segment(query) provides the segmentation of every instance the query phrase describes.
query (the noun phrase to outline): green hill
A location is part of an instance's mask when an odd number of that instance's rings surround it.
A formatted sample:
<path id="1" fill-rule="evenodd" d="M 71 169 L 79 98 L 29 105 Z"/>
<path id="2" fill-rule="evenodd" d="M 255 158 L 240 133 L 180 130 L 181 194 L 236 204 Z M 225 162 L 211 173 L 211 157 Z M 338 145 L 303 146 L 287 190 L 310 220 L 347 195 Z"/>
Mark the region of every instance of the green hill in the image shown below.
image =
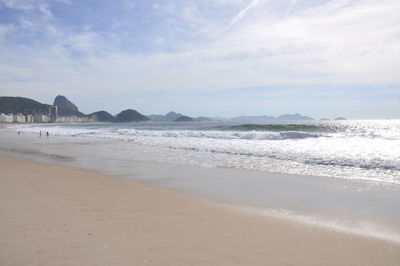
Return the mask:
<path id="1" fill-rule="evenodd" d="M 0 97 L 0 113 L 13 114 L 19 113 L 28 114 L 47 114 L 49 110 L 49 105 L 40 103 L 34 100 L 28 98 L 20 97 Z"/>
<path id="2" fill-rule="evenodd" d="M 141 114 L 135 110 L 129 109 L 123 111 L 118 114 L 117 115 L 114 121 L 115 122 L 136 122 L 149 121 L 149 118 Z"/>
<path id="3" fill-rule="evenodd" d="M 84 114 L 79 111 L 77 106 L 71 102 L 66 98 L 66 97 L 58 95 L 54 102 L 58 107 L 58 112 L 59 116 L 75 116 L 82 117 L 96 115 L 97 121 L 102 122 L 134 122 L 149 121 L 149 118 L 141 114 L 135 110 L 130 109 L 122 111 L 115 117 L 109 113 L 105 111 L 100 111 L 87 115 Z M 31 99 L 22 97 L 12 97 L 4 96 L 0 98 L 0 113 L 11 114 L 21 113 L 26 114 L 48 114 L 50 105 L 41 103 Z"/>
<path id="4" fill-rule="evenodd" d="M 173 121 L 176 122 L 187 122 L 194 121 L 194 119 L 190 117 L 186 116 L 181 116 L 177 118 Z"/>
<path id="5" fill-rule="evenodd" d="M 105 111 L 99 111 L 90 114 L 87 116 L 91 116 L 95 115 L 97 119 L 98 122 L 110 122 L 114 121 L 115 117 L 109 113 Z"/>

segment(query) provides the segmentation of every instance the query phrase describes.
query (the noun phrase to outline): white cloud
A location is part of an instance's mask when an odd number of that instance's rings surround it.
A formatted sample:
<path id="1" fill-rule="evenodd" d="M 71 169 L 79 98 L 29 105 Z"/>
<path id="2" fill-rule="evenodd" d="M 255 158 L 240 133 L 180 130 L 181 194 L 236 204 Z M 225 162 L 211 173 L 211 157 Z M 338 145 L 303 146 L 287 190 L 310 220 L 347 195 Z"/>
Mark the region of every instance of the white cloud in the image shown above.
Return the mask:
<path id="1" fill-rule="evenodd" d="M 229 25 L 230 27 L 232 26 L 244 17 L 249 11 L 260 3 L 260 0 L 252 0 L 252 2 L 239 12 L 232 20 Z"/>
<path id="2" fill-rule="evenodd" d="M 268 7 L 254 9 L 251 14 L 247 12 L 259 2 L 254 1 L 235 16 L 233 21 L 225 20 L 226 24 L 237 25 L 222 33 L 215 29 L 213 23 L 220 25 L 221 21 L 211 22 L 200 16 L 201 9 L 192 4 L 188 4 L 186 12 L 181 13 L 180 19 L 194 25 L 191 29 L 200 31 L 205 28 L 209 31 L 215 30 L 218 34 L 205 35 L 209 39 L 185 43 L 180 47 L 176 47 L 177 52 L 142 55 L 128 51 L 123 51 L 111 43 L 107 35 L 90 31 L 77 33 L 65 31 L 50 25 L 48 31 L 55 35 L 51 49 L 44 51 L 34 47 L 19 50 L 11 47 L 7 56 L 1 55 L 3 59 L 0 65 L 0 92 L 7 90 L 22 90 L 28 87 L 53 93 L 54 88 L 62 88 L 72 91 L 82 90 L 108 93 L 142 91 L 208 91 L 242 87 L 256 87 L 281 85 L 338 84 L 377 84 L 400 83 L 400 53 L 400 3 L 395 0 L 369 1 L 330 1 L 324 5 L 294 11 L 289 18 L 275 15 Z M 184 10 L 177 6 L 164 6 L 160 4 L 157 11 L 177 13 Z M 161 44 L 164 40 L 164 36 L 157 36 L 150 41 Z M 79 58 L 70 55 L 73 50 L 82 54 Z M 237 22 L 247 13 L 246 24 Z M 9 65 L 18 61 L 17 67 Z M 262 11 L 260 16 L 252 15 Z"/>
<path id="3" fill-rule="evenodd" d="M 26 12 L 32 12 L 37 10 L 38 11 L 42 14 L 44 19 L 52 19 L 53 15 L 49 8 L 49 4 L 52 2 L 61 2 L 65 4 L 70 4 L 72 3 L 68 0 L 0 0 L 0 3 L 4 5 L 5 7 L 13 9 L 22 10 Z"/>
<path id="4" fill-rule="evenodd" d="M 65 42 L 62 43 L 66 46 L 67 46 L 77 52 L 88 54 L 86 55 L 91 54 L 95 51 L 97 50 L 98 46 L 96 43 L 96 41 L 98 34 L 97 34 L 93 32 L 86 32 L 84 33 L 76 34 L 69 36 Z"/>
<path id="5" fill-rule="evenodd" d="M 52 13 L 49 9 L 49 6 L 45 3 L 40 3 L 37 8 L 43 15 L 44 19 L 51 19 L 53 18 L 53 14 Z"/>
<path id="6" fill-rule="evenodd" d="M 35 5 L 38 1 L 32 0 L 0 0 L 0 4 L 1 3 L 8 8 L 18 9 L 25 10 L 30 10 L 34 9 Z"/>

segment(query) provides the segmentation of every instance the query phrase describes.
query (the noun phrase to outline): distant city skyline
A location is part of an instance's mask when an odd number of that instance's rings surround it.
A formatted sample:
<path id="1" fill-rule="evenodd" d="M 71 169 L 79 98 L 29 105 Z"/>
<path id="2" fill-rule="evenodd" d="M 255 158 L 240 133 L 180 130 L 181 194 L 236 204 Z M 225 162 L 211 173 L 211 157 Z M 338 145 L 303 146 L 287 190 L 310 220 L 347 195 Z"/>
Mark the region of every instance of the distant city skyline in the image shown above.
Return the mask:
<path id="1" fill-rule="evenodd" d="M 334 1 L 318 0 L 303 1 L 299 0 L 219 0 L 211 1 L 179 0 L 163 1 L 143 0 L 97 1 L 57 0 L 0 0 L 0 96 L 20 96 L 51 104 L 57 95 L 64 95 L 86 113 L 102 110 L 115 114 L 124 109 L 133 108 L 146 115 L 159 114 L 175 111 L 191 116 L 228 117 L 243 115 L 269 115 L 276 116 L 287 113 L 299 113 L 318 119 L 323 117 L 332 118 L 343 116 L 356 119 L 373 118 L 400 118 L 400 2 L 396 0 L 338 0 Z"/>

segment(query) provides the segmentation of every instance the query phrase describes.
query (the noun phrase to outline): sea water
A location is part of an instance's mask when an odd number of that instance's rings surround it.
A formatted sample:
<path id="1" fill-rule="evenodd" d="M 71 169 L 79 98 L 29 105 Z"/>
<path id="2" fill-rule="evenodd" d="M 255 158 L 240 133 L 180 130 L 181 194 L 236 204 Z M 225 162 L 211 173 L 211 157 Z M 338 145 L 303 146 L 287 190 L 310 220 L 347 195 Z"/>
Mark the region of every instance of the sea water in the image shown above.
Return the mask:
<path id="1" fill-rule="evenodd" d="M 219 167 L 240 168 L 279 173 L 301 174 L 400 184 L 400 120 L 368 120 L 366 121 L 296 122 L 260 124 L 205 123 L 148 123 L 114 124 L 34 125 L 15 127 L 21 132 L 36 135 L 40 132 L 49 132 L 50 136 L 76 138 L 89 141 L 102 140 L 112 143 L 110 150 L 104 152 L 106 157 L 126 159 L 135 155 L 129 144 L 141 145 L 141 151 L 140 158 L 146 160 L 195 165 L 209 167 Z"/>
<path id="2" fill-rule="evenodd" d="M 7 132 L 19 140 L 19 145 L 0 142 L 0 150 L 47 155 L 51 158 L 70 158 L 69 163 L 73 165 L 149 181 L 157 185 L 170 187 L 194 194 L 213 198 L 220 201 L 241 206 L 256 213 L 279 213 L 285 216 L 295 216 L 300 220 L 368 234 L 400 242 L 400 120 L 348 120 L 344 121 L 312 121 L 257 123 L 205 122 L 193 123 L 162 123 L 50 124 L 14 125 Z M 49 132 L 49 139 L 44 135 Z M 18 130 L 21 134 L 15 137 Z"/>

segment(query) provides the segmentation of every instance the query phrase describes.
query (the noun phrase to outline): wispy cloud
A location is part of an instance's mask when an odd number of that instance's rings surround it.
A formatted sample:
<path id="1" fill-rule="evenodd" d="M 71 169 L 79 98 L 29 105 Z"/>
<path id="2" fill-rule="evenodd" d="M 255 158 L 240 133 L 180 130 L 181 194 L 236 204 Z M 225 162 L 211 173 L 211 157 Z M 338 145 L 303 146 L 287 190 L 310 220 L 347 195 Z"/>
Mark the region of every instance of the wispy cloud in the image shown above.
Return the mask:
<path id="1" fill-rule="evenodd" d="M 40 1 L 30 0 L 0 0 L 0 3 L 7 7 L 8 8 L 18 9 L 25 10 L 29 10 L 34 9 L 35 5 Z"/>
<path id="2" fill-rule="evenodd" d="M 104 14 L 118 12 L 109 17 L 97 15 L 92 6 L 77 6 L 80 2 L 56 9 L 51 1 L 16 1 L 0 0 L 4 7 L 20 10 L 21 14 L 13 20 L 0 20 L 0 94 L 12 94 L 27 95 L 36 93 L 53 96 L 55 87 L 58 93 L 77 94 L 81 93 L 104 94 L 117 93 L 127 95 L 138 93 L 170 93 L 193 92 L 209 94 L 225 91 L 232 88 L 267 87 L 304 88 L 308 86 L 318 86 L 329 91 L 332 84 L 340 86 L 383 86 L 389 84 L 400 84 L 398 72 L 400 68 L 400 2 L 396 0 L 352 0 L 322 1 L 315 5 L 304 5 L 300 2 L 271 0 L 267 2 L 238 0 L 198 1 L 137 1 L 134 6 L 129 5 L 129 9 L 110 11 L 110 6 Z M 227 30 L 221 31 L 227 25 L 231 25 Z M 122 1 L 121 6 L 127 5 L 127 1 Z M 80 16 L 70 18 L 71 14 Z"/>
<path id="3" fill-rule="evenodd" d="M 236 23 L 243 18 L 246 14 L 247 13 L 253 8 L 258 5 L 261 1 L 262 0 L 252 0 L 250 4 L 249 4 L 238 13 L 231 21 L 229 25 L 229 27 L 233 26 Z"/>
<path id="4" fill-rule="evenodd" d="M 297 1 L 298 0 L 291 0 L 290 3 L 289 7 L 285 16 L 285 18 L 289 17 L 290 14 L 294 6 L 296 5 Z"/>

